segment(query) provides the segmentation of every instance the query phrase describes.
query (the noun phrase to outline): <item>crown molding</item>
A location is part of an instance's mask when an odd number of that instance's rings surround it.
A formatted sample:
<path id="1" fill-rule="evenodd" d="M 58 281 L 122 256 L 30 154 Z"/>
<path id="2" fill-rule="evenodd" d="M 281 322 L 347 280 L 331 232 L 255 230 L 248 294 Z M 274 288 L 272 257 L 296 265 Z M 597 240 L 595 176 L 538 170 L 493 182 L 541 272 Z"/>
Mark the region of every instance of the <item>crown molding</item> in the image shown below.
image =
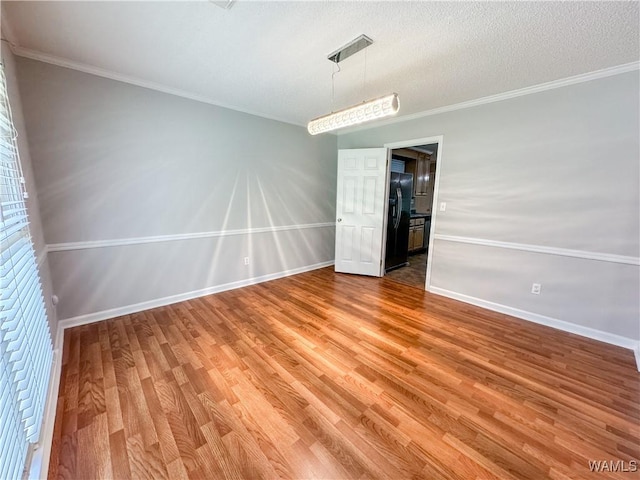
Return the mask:
<path id="1" fill-rule="evenodd" d="M 2 27 L 11 49 L 15 55 L 121 82 L 200 102 L 246 114 L 305 128 L 306 124 L 295 123 L 285 119 L 254 111 L 243 109 L 233 105 L 220 102 L 207 97 L 161 84 L 118 73 L 108 70 L 19 46 L 13 40 L 14 36 L 10 26 L 3 17 Z M 364 125 L 353 127 L 330 133 L 337 136 L 408 121 L 439 114 L 492 103 L 603 78 L 640 70 L 640 61 L 629 63 L 594 71 L 502 93 L 402 116 L 397 116 L 389 119 L 378 121 L 373 125 Z"/>
<path id="2" fill-rule="evenodd" d="M 376 122 L 375 125 L 363 125 L 344 129 L 339 132 L 339 135 L 348 134 L 412 120 L 453 111 L 465 109 L 546 91 L 595 80 L 630 72 L 640 70 L 640 62 L 637 61 L 556 80 L 536 85 L 476 99 L 402 116 L 398 116 L 388 119 Z"/>
<path id="3" fill-rule="evenodd" d="M 272 120 L 298 127 L 302 127 L 306 129 L 306 125 L 294 123 L 288 120 L 263 113 L 244 109 L 233 105 L 220 102 L 205 96 L 200 95 L 161 84 L 144 80 L 136 77 L 122 74 L 83 63 L 70 60 L 60 57 L 15 45 L 13 42 L 9 42 L 13 53 L 17 56 L 39 61 L 57 66 L 82 72 L 156 91 L 203 103 L 266 119 Z"/>

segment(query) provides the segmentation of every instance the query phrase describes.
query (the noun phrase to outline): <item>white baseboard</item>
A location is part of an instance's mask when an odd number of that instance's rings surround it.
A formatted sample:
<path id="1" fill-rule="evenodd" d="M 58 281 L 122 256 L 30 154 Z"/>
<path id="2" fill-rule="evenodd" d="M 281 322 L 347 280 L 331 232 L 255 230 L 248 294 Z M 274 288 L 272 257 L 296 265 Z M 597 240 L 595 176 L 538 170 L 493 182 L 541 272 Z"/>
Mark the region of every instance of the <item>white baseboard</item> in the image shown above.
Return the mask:
<path id="1" fill-rule="evenodd" d="M 640 343 L 636 340 L 614 334 L 564 321 L 527 311 L 492 302 L 445 289 L 431 286 L 429 292 L 440 295 L 508 315 L 554 328 L 560 330 L 629 349 L 634 351 L 638 369 L 640 372 Z"/>
<path id="2" fill-rule="evenodd" d="M 64 329 L 58 326 L 53 347 L 53 363 L 51 371 L 48 391 L 41 430 L 40 440 L 33 452 L 30 463 L 28 480 L 47 479 L 50 456 L 52 446 L 53 434 L 61 375 Z"/>
<path id="3" fill-rule="evenodd" d="M 198 290 L 156 299 L 106 310 L 64 319 L 58 321 L 58 328 L 65 329 L 143 311 L 192 299 L 212 294 L 244 287 L 310 271 L 317 269 L 326 267 L 334 264 L 334 260 L 328 261 L 288 270 L 251 278 L 214 286 Z"/>
<path id="4" fill-rule="evenodd" d="M 123 315 L 130 314 L 203 296 L 265 282 L 333 265 L 334 261 L 332 260 L 302 267 L 228 283 L 194 291 L 116 308 L 61 320 L 58 322 L 54 348 L 54 361 L 45 411 L 40 443 L 34 451 L 29 472 L 29 480 L 46 479 L 49 465 L 60 381 L 64 334 L 65 329 L 100 321 Z"/>

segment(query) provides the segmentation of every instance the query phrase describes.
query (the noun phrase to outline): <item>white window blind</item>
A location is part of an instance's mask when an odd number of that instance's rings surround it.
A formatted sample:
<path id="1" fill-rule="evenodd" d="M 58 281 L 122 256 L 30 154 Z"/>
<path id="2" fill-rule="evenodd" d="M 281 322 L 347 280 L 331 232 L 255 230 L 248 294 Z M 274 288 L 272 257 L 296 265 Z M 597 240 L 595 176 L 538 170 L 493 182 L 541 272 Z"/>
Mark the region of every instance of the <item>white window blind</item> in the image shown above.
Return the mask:
<path id="1" fill-rule="evenodd" d="M 16 136 L 8 100 L 4 66 L 0 67 L 0 288 L 0 479 L 21 479 L 30 444 L 38 442 L 52 362 L 52 344 L 34 250 L 29 230 L 27 211 L 25 200 L 27 196 L 17 149 Z"/>

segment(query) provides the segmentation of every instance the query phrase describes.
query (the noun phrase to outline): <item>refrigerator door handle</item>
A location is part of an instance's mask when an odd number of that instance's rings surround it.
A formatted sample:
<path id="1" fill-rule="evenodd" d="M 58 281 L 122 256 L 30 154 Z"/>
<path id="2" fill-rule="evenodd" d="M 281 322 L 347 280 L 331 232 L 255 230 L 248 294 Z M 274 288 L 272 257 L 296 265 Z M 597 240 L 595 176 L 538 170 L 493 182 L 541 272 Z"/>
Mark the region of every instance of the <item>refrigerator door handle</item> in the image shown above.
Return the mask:
<path id="1" fill-rule="evenodd" d="M 394 229 L 398 228 L 400 223 L 402 211 L 402 194 L 401 189 L 399 186 L 396 190 L 397 198 L 397 206 L 396 211 L 397 213 L 394 224 Z"/>

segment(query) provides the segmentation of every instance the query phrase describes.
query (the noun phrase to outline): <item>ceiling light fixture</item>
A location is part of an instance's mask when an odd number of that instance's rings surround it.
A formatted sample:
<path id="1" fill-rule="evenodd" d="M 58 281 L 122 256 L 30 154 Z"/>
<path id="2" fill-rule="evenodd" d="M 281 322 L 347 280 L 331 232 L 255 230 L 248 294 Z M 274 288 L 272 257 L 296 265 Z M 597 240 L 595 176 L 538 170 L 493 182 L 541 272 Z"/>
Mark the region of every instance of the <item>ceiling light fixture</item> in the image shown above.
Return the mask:
<path id="1" fill-rule="evenodd" d="M 358 105 L 352 106 L 336 112 L 319 117 L 310 121 L 307 128 L 310 134 L 314 135 L 348 126 L 351 126 L 372 120 L 392 115 L 398 112 L 399 108 L 399 99 L 397 93 L 393 93 L 388 95 L 368 101 Z"/>
<path id="2" fill-rule="evenodd" d="M 399 111 L 399 98 L 397 93 L 393 93 L 377 98 L 350 107 L 315 118 L 308 123 L 307 129 L 310 134 L 314 135 L 334 130 L 345 127 L 359 124 L 376 119 L 394 115 Z M 365 35 L 361 35 L 339 49 L 327 56 L 327 58 L 336 64 L 374 43 L 371 39 Z M 333 103 L 333 75 L 332 77 L 332 105 Z M 366 75 L 366 62 L 365 64 L 365 77 Z"/>

